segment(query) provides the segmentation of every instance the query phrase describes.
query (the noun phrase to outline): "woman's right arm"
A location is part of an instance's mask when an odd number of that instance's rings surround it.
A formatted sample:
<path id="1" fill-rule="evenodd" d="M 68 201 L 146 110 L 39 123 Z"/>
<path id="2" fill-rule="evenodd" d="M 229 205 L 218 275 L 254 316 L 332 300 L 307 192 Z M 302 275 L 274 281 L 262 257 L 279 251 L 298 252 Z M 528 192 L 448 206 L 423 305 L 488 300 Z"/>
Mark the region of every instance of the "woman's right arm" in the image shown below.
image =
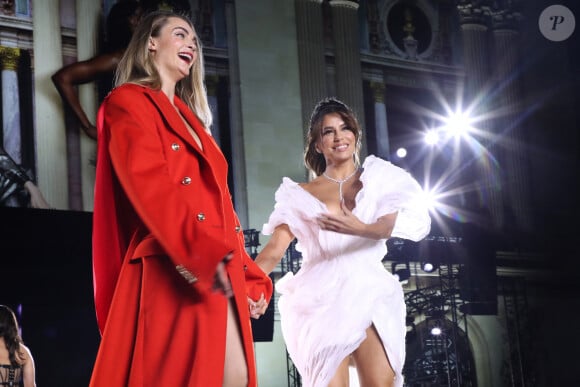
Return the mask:
<path id="1" fill-rule="evenodd" d="M 33 358 L 31 353 L 29 349 L 25 346 L 21 344 L 21 349 L 22 347 L 25 357 L 25 361 L 23 365 L 23 387 L 36 387 L 35 374 L 35 366 Z"/>
<path id="2" fill-rule="evenodd" d="M 271 237 L 268 242 L 258 255 L 255 261 L 258 266 L 267 274 L 273 271 L 276 266 L 281 260 L 290 244 L 294 238 L 294 237 L 287 224 L 282 224 L 276 227 Z"/>
<path id="3" fill-rule="evenodd" d="M 52 75 L 51 79 L 64 102 L 69 105 L 79 122 L 81 126 L 88 136 L 94 139 L 97 137 L 96 129 L 82 107 L 80 103 L 77 91 L 75 87 L 80 84 L 83 84 L 94 81 L 104 74 L 111 73 L 115 71 L 122 52 L 117 52 L 113 53 L 99 55 L 87 60 L 73 63 L 63 67 Z"/>

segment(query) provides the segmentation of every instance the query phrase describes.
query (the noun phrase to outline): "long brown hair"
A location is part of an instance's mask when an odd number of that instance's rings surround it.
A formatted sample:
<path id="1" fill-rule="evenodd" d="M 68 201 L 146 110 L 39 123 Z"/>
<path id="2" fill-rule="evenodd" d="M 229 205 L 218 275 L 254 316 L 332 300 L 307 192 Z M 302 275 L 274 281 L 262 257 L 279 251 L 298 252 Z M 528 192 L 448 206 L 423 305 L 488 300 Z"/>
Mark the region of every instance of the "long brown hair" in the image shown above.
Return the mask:
<path id="1" fill-rule="evenodd" d="M 16 317 L 12 309 L 4 305 L 0 305 L 0 335 L 4 340 L 7 349 L 9 354 L 9 359 L 12 366 L 18 366 L 22 364 L 17 360 L 23 359 L 24 355 L 21 351 L 20 345 L 22 342 L 19 332 Z"/>
<path id="2" fill-rule="evenodd" d="M 171 11 L 159 10 L 148 14 L 140 21 L 124 54 L 117 67 L 115 78 L 115 87 L 128 82 L 150 87 L 154 89 L 161 89 L 161 78 L 153 61 L 148 49 L 149 38 L 159 36 L 160 31 L 170 17 L 177 17 L 189 24 L 195 34 L 198 48 L 198 58 L 190 69 L 189 75 L 180 80 L 176 85 L 176 95 L 186 103 L 189 107 L 200 119 L 208 131 L 212 123 L 212 117 L 207 98 L 207 93 L 204 82 L 205 74 L 202 47 L 201 42 L 191 21 L 185 16 Z"/>
<path id="3" fill-rule="evenodd" d="M 354 156 L 355 167 L 360 165 L 360 154 L 362 131 L 354 112 L 343 102 L 333 97 L 329 97 L 322 100 L 316 105 L 311 116 L 304 154 L 304 160 L 306 167 L 310 170 L 317 176 L 321 175 L 326 169 L 326 161 L 323 154 L 316 151 L 316 144 L 321 137 L 322 123 L 324 118 L 327 114 L 334 113 L 339 114 L 348 128 L 354 133 L 356 142 Z"/>

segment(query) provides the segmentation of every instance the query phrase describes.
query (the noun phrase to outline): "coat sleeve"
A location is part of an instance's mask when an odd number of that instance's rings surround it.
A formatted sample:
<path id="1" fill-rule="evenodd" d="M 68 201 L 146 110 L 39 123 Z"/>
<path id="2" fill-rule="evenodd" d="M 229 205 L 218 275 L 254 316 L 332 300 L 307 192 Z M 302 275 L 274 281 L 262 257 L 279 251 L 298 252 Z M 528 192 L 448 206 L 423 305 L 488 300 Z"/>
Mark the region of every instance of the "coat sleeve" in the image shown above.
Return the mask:
<path id="1" fill-rule="evenodd" d="M 242 233 L 240 233 L 241 240 L 240 241 L 241 245 L 242 257 L 246 286 L 246 292 L 249 297 L 254 300 L 258 300 L 263 293 L 265 298 L 269 304 L 273 294 L 273 284 L 271 279 L 255 262 L 245 250 L 245 240 Z"/>
<path id="2" fill-rule="evenodd" d="M 108 132 L 110 140 L 107 144 L 114 171 L 128 199 L 138 215 L 159 242 L 179 272 L 193 287 L 202 292 L 209 291 L 212 287 L 217 264 L 221 260 L 234 249 L 233 243 L 226 240 L 223 222 L 220 212 L 221 200 L 218 186 L 212 186 L 212 179 L 208 178 L 211 167 L 200 155 L 189 149 L 188 167 L 191 171 L 189 184 L 183 184 L 179 178 L 171 174 L 159 130 L 167 130 L 158 109 L 145 94 L 131 89 L 113 91 L 107 98 L 104 105 L 104 127 Z"/>

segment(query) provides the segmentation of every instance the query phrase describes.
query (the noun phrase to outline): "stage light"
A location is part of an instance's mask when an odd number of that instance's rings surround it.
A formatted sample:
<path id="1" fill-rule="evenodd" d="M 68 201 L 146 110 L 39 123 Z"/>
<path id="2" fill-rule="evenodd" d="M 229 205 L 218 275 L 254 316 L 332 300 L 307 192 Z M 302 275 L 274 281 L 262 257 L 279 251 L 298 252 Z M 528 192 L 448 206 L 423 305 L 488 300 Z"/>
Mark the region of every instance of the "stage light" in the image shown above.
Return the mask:
<path id="1" fill-rule="evenodd" d="M 407 152 L 406 148 L 400 147 L 402 148 L 398 148 L 396 152 L 397 157 L 401 158 L 401 159 L 406 157 L 407 156 Z"/>
<path id="2" fill-rule="evenodd" d="M 423 271 L 427 273 L 431 273 L 435 271 L 438 267 L 438 264 L 432 262 L 426 261 L 421 263 L 421 267 Z"/>
<path id="3" fill-rule="evenodd" d="M 426 143 L 429 145 L 434 145 L 438 143 L 439 141 L 439 137 L 438 133 L 434 130 L 431 130 L 426 133 L 424 138 Z"/>
<path id="4" fill-rule="evenodd" d="M 449 116 L 445 121 L 445 125 L 443 128 L 446 132 L 455 137 L 463 137 L 472 129 L 471 124 L 471 120 L 466 113 L 456 113 Z"/>

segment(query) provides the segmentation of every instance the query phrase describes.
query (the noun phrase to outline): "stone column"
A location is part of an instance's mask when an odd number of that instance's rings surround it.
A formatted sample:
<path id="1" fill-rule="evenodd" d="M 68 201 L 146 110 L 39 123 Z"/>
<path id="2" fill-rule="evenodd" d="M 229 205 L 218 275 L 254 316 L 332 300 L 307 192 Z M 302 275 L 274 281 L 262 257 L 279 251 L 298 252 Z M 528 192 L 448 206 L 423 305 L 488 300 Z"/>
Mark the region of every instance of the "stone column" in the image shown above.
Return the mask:
<path id="1" fill-rule="evenodd" d="M 489 56 L 488 15 L 485 8 L 463 1 L 457 7 L 459 11 L 463 42 L 463 50 L 465 78 L 465 91 L 463 109 L 471 108 L 469 113 L 473 117 L 482 117 L 488 112 L 490 107 L 485 102 L 490 88 L 490 73 L 488 60 Z M 466 167 L 462 173 L 461 181 L 464 186 L 472 187 L 473 191 L 464 194 L 465 205 L 472 210 L 481 210 L 486 208 L 495 227 L 500 228 L 504 221 L 502 199 L 498 168 L 495 164 L 494 143 L 479 136 L 477 139 L 486 150 L 480 158 L 475 161 L 475 165 L 471 168 L 471 160 L 463 160 Z M 488 119 L 476 122 L 476 127 L 486 133 L 493 134 Z M 475 158 L 476 154 L 463 152 L 466 158 Z"/>
<path id="2" fill-rule="evenodd" d="M 67 163 L 66 156 L 65 126 L 61 105 L 55 101 L 62 101 L 50 78 L 52 74 L 62 66 L 62 57 L 59 6 L 59 0 L 32 0 L 33 16 L 33 36 L 43 38 L 34 40 L 33 44 L 34 60 L 42 60 L 42 66 L 34 65 L 34 85 L 35 99 L 34 103 L 36 143 L 37 147 L 37 173 L 38 185 L 51 206 L 57 209 L 67 209 L 68 205 Z"/>
<path id="3" fill-rule="evenodd" d="M 310 116 L 312 111 L 317 103 L 328 94 L 326 83 L 326 66 L 324 48 L 323 19 L 322 10 L 322 0 L 296 0 L 295 4 L 299 67 L 302 116 L 302 120 L 305 138 L 309 126 Z"/>
<path id="4" fill-rule="evenodd" d="M 385 84 L 381 82 L 371 82 L 370 86 L 373 92 L 374 102 L 375 135 L 375 139 L 377 148 L 377 156 L 389 161 L 391 157 L 388 129 L 386 105 L 385 104 Z"/>
<path id="5" fill-rule="evenodd" d="M 212 135 L 219 147 L 220 145 L 220 124 L 219 120 L 218 107 L 217 88 L 219 84 L 219 75 L 206 75 L 205 81 L 207 90 L 208 98 L 208 103 L 212 112 L 213 117 L 213 121 L 212 125 L 211 130 Z"/>
<path id="6" fill-rule="evenodd" d="M 241 85 L 239 67 L 239 58 L 237 36 L 236 11 L 234 0 L 226 0 L 225 9 L 225 17 L 226 17 L 229 65 L 230 91 L 230 125 L 232 149 L 232 160 L 230 166 L 233 172 L 233 178 L 235 182 L 233 189 L 233 194 L 235 202 L 235 208 L 242 226 L 244 229 L 249 227 L 248 202 L 248 198 L 246 186 L 246 167 L 245 154 L 243 136 L 243 131 L 241 99 Z"/>
<path id="7" fill-rule="evenodd" d="M 507 144 L 501 148 L 505 150 L 501 158 L 504 162 L 506 180 L 505 184 L 506 202 L 513 213 L 515 224 L 518 230 L 530 233 L 533 229 L 533 223 L 531 205 L 531 195 L 532 189 L 530 185 L 529 164 L 525 150 L 526 137 L 523 128 L 519 123 L 520 112 L 518 106 L 522 99 L 518 82 L 519 77 L 512 77 L 518 70 L 519 54 L 518 50 L 519 44 L 519 33 L 515 24 L 515 17 L 508 18 L 505 16 L 513 16 L 503 12 L 493 19 L 494 58 L 496 59 L 494 69 L 494 79 L 497 85 L 503 85 L 496 100 L 497 106 L 504 113 L 498 121 L 498 135 L 502 135 L 502 142 Z"/>
<path id="8" fill-rule="evenodd" d="M 335 62 L 335 76 L 337 97 L 349 105 L 355 113 L 363 129 L 365 128 L 364 105 L 361 62 L 360 58 L 359 35 L 359 27 L 357 11 L 359 7 L 358 2 L 349 0 L 330 0 L 334 46 Z M 366 132 L 363 136 L 363 142 L 361 152 L 361 156 L 366 155 Z"/>
<path id="9" fill-rule="evenodd" d="M 2 99 L 3 145 L 4 149 L 17 164 L 22 163 L 21 144 L 20 108 L 19 101 L 19 94 L 17 74 L 18 63 L 20 55 L 20 48 L 0 46 L 0 60 L 2 83 Z"/>
<path id="10" fill-rule="evenodd" d="M 100 2 L 80 0 L 76 0 L 77 40 L 77 56 L 79 61 L 85 60 L 90 58 L 97 54 L 97 50 L 99 15 L 102 11 Z M 80 136 L 81 144 L 81 161 L 83 210 L 92 211 L 93 207 L 95 174 L 96 142 L 85 135 Z M 92 121 L 95 122 L 98 105 L 98 93 L 95 81 L 90 83 L 79 86 L 79 99 L 86 112 L 89 117 L 93 117 Z"/>

